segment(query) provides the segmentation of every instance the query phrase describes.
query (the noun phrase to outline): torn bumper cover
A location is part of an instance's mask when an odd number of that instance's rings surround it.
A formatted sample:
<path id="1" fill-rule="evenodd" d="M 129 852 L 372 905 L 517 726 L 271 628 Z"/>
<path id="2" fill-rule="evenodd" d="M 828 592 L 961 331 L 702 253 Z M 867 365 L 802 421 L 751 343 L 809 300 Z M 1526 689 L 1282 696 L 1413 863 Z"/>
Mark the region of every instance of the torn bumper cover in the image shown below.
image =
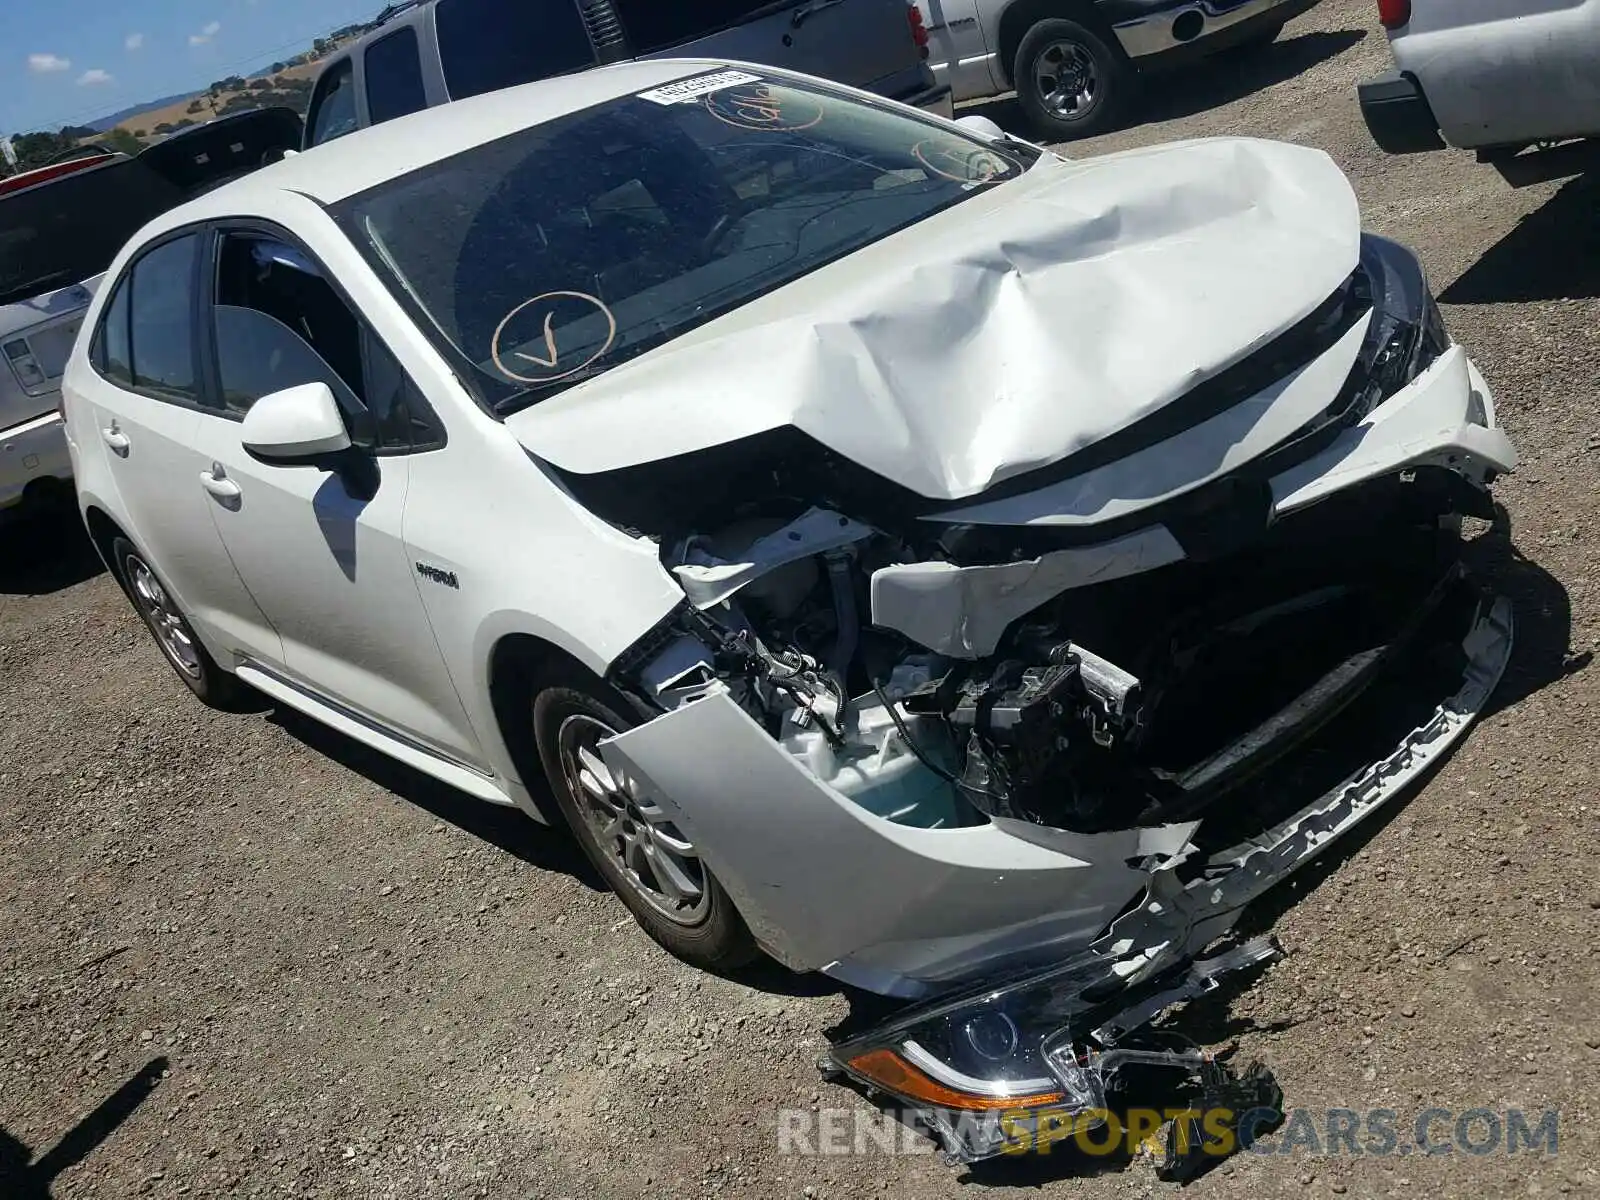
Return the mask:
<path id="1" fill-rule="evenodd" d="M 1195 998 L 1216 985 L 1225 973 L 1272 960 L 1278 951 L 1262 938 L 1202 960 L 1200 953 L 1228 933 L 1246 906 L 1399 793 L 1459 739 L 1485 704 L 1504 671 L 1512 641 L 1510 602 L 1499 598 L 1478 606 L 1462 646 L 1465 663 L 1458 690 L 1388 754 L 1343 780 L 1297 812 L 1236 844 L 1188 860 L 1170 861 L 1152 873 L 1146 894 L 1087 949 L 1049 967 L 1005 978 L 900 1013 L 892 1022 L 833 1046 L 824 1066 L 916 1109 L 931 1123 L 951 1158 L 969 1162 L 1035 1143 L 1065 1120 L 1106 1111 L 1108 1086 L 1127 1064 L 1196 1066 L 1200 1057 L 1129 1049 L 1129 1037 L 1176 1003 Z"/>

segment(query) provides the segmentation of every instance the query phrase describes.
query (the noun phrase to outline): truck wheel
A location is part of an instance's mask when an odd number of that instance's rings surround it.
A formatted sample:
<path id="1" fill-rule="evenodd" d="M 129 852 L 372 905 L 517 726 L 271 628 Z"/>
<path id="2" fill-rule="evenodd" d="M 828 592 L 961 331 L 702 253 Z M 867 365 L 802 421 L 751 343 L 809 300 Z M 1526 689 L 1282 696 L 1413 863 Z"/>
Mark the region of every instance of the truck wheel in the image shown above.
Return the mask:
<path id="1" fill-rule="evenodd" d="M 624 702 L 607 697 L 604 684 L 575 680 L 541 690 L 533 705 L 534 734 L 540 758 L 552 792 L 571 830 L 592 863 L 649 936 L 678 958 L 703 969 L 725 975 L 759 956 L 753 937 L 726 893 L 687 838 L 660 806 L 608 770 L 600 755 L 599 742 L 631 727 Z"/>
<path id="2" fill-rule="evenodd" d="M 1045 141 L 1063 141 L 1096 135 L 1109 130 L 1133 97 L 1138 76 L 1125 57 L 1087 27 L 1068 19 L 1048 19 L 1037 22 L 1021 40 L 1014 66 L 1014 78 L 1020 103 L 1034 128 Z"/>

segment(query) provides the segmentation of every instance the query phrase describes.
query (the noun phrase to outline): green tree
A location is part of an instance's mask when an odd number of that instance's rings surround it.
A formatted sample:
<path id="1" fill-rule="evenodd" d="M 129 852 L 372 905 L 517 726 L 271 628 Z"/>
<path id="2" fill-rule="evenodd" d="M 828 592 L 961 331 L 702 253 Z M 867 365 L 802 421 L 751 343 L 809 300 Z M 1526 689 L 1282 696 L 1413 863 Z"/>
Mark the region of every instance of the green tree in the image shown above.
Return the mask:
<path id="1" fill-rule="evenodd" d="M 105 134 L 102 139 L 104 143 L 111 148 L 131 156 L 139 154 L 143 150 L 143 146 L 136 135 L 124 128 L 118 126 Z"/>

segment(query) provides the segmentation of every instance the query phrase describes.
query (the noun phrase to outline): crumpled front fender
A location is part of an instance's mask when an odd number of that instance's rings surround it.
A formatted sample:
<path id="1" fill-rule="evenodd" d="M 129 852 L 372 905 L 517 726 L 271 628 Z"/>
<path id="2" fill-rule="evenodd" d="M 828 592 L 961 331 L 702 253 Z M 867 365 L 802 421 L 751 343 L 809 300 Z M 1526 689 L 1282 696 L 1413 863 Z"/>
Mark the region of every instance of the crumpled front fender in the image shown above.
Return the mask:
<path id="1" fill-rule="evenodd" d="M 1060 833 L 1048 848 L 1013 836 L 996 824 L 940 829 L 908 827 L 875 815 L 818 780 L 720 689 L 601 745 L 606 763 L 668 810 L 730 895 L 756 937 L 773 956 L 796 970 L 825 969 L 868 948 L 877 948 L 897 964 L 891 973 L 863 985 L 911 994 L 924 990 L 893 979 L 940 963 L 985 962 L 1017 950 L 1075 949 L 1094 937 L 1149 884 L 1148 863 L 1167 862 L 1185 847 L 1195 824 L 1088 835 Z"/>

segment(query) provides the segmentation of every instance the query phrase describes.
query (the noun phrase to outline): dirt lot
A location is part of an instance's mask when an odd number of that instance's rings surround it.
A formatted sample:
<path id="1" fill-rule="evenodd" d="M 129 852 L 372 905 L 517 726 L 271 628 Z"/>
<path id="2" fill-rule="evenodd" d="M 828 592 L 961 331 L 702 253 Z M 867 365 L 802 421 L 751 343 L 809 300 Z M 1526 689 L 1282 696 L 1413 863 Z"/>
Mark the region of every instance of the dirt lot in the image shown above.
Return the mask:
<path id="1" fill-rule="evenodd" d="M 684 969 L 649 943 L 560 838 L 451 794 L 287 712 L 227 717 L 201 709 L 175 681 L 114 586 L 67 524 L 3 537 L 0 572 L 0 1195 L 421 1197 L 642 1195 L 931 1196 L 1026 1188 L 1061 1196 L 1171 1194 L 1144 1158 L 950 1170 L 932 1156 L 780 1157 L 775 1133 L 779 1106 L 865 1108 L 853 1093 L 820 1083 L 812 1066 L 824 1033 L 857 1003 L 826 982 L 770 971 L 735 984 Z M 1325 147 L 1353 177 L 1371 227 L 1418 247 L 1444 296 L 1447 320 L 1493 384 L 1525 465 L 1499 486 L 1512 534 L 1484 551 L 1519 606 L 1519 650 L 1494 711 L 1424 789 L 1263 914 L 1292 953 L 1247 992 L 1194 1017 L 1193 1028 L 1213 1045 L 1232 1038 L 1275 1070 L 1292 1106 L 1397 1109 L 1402 1132 L 1424 1108 L 1561 1111 L 1558 1155 L 1239 1156 L 1188 1190 L 1196 1196 L 1600 1194 L 1599 795 L 1600 670 L 1587 664 L 1600 636 L 1600 470 L 1600 186 L 1579 183 L 1514 192 L 1465 154 L 1386 159 L 1367 140 L 1352 88 L 1388 61 L 1369 1 L 1325 0 L 1268 53 L 1173 80 L 1152 98 L 1149 122 L 1072 152 L 1096 152 L 1198 134 L 1260 134 Z"/>

